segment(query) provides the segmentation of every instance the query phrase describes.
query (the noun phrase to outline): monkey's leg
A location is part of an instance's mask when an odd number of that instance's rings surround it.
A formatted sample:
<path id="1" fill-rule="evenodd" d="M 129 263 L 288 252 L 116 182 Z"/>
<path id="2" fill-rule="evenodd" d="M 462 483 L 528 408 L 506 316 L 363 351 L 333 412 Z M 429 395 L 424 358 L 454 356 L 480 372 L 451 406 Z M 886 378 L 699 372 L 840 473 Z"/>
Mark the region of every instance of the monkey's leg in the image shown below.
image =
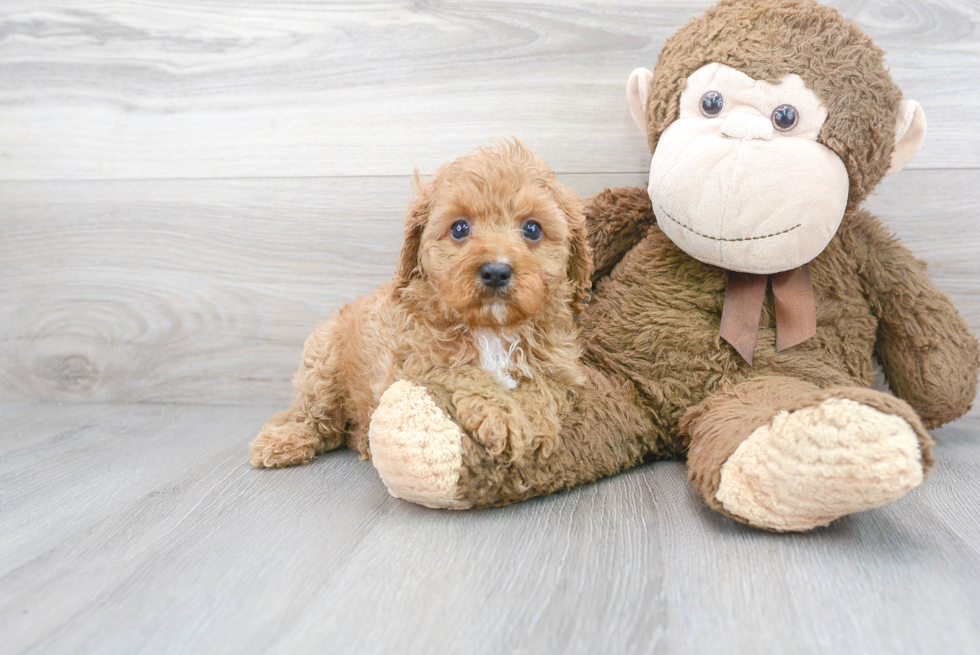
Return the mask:
<path id="1" fill-rule="evenodd" d="M 772 376 L 751 379 L 721 391 L 689 410 L 680 427 L 690 439 L 688 465 L 690 478 L 711 507 L 731 517 L 757 527 L 779 531 L 802 531 L 825 525 L 842 516 L 887 504 L 919 485 L 932 462 L 932 440 L 910 406 L 898 398 L 869 389 L 841 387 L 822 390 L 799 380 Z"/>
<path id="2" fill-rule="evenodd" d="M 338 355 L 332 347 L 331 336 L 336 324 L 332 320 L 320 323 L 305 344 L 303 362 L 293 381 L 295 397 L 289 408 L 272 416 L 264 425 L 250 446 L 249 458 L 253 466 L 272 468 L 309 463 L 317 455 L 340 447 L 344 442 L 347 420 L 344 408 L 345 389 L 342 384 Z"/>
<path id="3" fill-rule="evenodd" d="M 371 422 L 370 434 L 373 463 L 393 496 L 432 507 L 465 508 L 503 505 L 565 489 L 610 475 L 637 464 L 646 455 L 655 450 L 655 430 L 648 411 L 641 405 L 632 386 L 607 379 L 591 369 L 585 369 L 587 381 L 580 391 L 574 408 L 562 421 L 561 432 L 547 457 L 537 451 L 513 462 L 508 457 L 495 456 L 458 426 L 449 394 L 435 385 L 424 386 L 404 381 L 396 383 L 385 392 Z"/>

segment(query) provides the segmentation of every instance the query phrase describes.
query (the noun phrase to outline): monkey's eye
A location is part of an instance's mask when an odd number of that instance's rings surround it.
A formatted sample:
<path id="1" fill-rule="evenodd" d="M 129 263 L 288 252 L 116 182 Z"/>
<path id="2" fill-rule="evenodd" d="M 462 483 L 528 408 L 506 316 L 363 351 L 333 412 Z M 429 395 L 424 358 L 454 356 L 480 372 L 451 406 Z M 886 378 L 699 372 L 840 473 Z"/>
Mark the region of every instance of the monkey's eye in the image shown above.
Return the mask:
<path id="1" fill-rule="evenodd" d="M 463 220 L 457 220 L 451 227 L 450 234 L 454 240 L 461 240 L 467 237 L 470 233 L 470 227 L 467 221 Z"/>
<path id="2" fill-rule="evenodd" d="M 702 96 L 700 103 L 700 107 L 702 114 L 709 118 L 714 117 L 721 113 L 724 106 L 724 100 L 721 94 L 715 91 L 709 91 Z"/>
<path id="3" fill-rule="evenodd" d="M 524 237 L 532 241 L 537 241 L 541 239 L 543 235 L 543 231 L 539 223 L 530 219 L 529 221 L 525 222 L 522 229 Z"/>
<path id="4" fill-rule="evenodd" d="M 772 122 L 775 128 L 780 131 L 787 131 L 795 127 L 798 122 L 798 114 L 796 109 L 792 105 L 785 104 L 776 108 L 772 115 Z"/>

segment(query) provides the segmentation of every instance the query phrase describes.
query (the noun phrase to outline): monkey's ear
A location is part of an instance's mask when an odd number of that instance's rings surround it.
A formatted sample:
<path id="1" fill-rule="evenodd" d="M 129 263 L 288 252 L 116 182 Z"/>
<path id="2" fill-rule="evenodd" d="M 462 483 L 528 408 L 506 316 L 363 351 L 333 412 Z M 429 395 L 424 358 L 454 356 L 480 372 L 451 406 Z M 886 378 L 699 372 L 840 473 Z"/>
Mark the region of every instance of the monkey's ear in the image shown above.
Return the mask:
<path id="1" fill-rule="evenodd" d="M 921 106 L 915 100 L 907 100 L 900 103 L 896 121 L 896 132 L 895 143 L 891 158 L 891 164 L 885 175 L 887 176 L 898 172 L 903 169 L 919 150 L 924 140 L 926 131 L 926 120 Z"/>
<path id="2" fill-rule="evenodd" d="M 647 134 L 647 117 L 646 113 L 651 81 L 653 76 L 652 72 L 643 68 L 637 68 L 631 74 L 627 83 L 627 96 L 632 117 L 634 121 L 646 137 Z"/>
<path id="3" fill-rule="evenodd" d="M 421 239 L 424 228 L 427 222 L 431 202 L 429 188 L 421 179 L 416 168 L 412 181 L 412 185 L 415 196 L 411 202 L 405 224 L 404 240 L 400 255 L 400 260 L 396 274 L 399 287 L 405 287 L 411 280 L 422 277 L 422 268 L 420 255 Z"/>

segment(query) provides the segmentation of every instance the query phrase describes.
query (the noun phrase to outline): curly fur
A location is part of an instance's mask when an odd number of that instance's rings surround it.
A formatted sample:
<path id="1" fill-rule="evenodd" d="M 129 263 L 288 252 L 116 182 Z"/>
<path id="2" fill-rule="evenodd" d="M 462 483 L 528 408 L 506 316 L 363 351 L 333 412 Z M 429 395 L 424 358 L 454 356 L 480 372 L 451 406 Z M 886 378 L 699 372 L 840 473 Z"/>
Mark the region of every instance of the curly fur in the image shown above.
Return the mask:
<path id="1" fill-rule="evenodd" d="M 775 316 L 771 294 L 764 305 L 754 365 L 750 368 L 718 334 L 726 278 L 718 268 L 696 261 L 678 248 L 659 230 L 644 188 L 605 190 L 587 203 L 591 242 L 601 248 L 597 260 L 618 262 L 610 275 L 597 279 L 595 298 L 582 318 L 583 366 L 588 381 L 562 426 L 562 438 L 551 457 L 501 463 L 472 442 L 464 442 L 458 497 L 476 505 L 501 505 L 591 481 L 635 465 L 645 458 L 687 457 L 691 478 L 710 506 L 723 511 L 715 498 L 722 465 L 746 437 L 781 411 L 791 411 L 832 398 L 848 398 L 908 421 L 919 438 L 924 468 L 932 466 L 931 439 L 926 431 L 967 413 L 976 393 L 980 348 L 949 298 L 926 277 L 923 265 L 866 211 L 849 214 L 826 250 L 810 264 L 818 312 L 817 336 L 785 352 L 775 352 Z M 632 244 L 606 233 L 622 234 L 624 217 L 632 217 L 630 230 L 645 227 L 644 237 Z M 876 376 L 876 354 L 896 397 L 870 389 Z"/>
<path id="2" fill-rule="evenodd" d="M 709 505 L 725 512 L 716 497 L 725 461 L 754 430 L 773 421 L 777 414 L 814 406 L 828 399 L 847 399 L 907 422 L 918 439 L 923 470 L 932 465 L 930 430 L 965 414 L 976 396 L 980 347 L 950 299 L 925 275 L 924 266 L 871 215 L 858 206 L 888 170 L 901 94 L 888 75 L 879 47 L 835 10 L 808 0 L 724 0 L 684 26 L 667 43 L 654 70 L 648 107 L 649 144 L 652 152 L 662 133 L 679 114 L 679 99 L 688 75 L 709 62 L 720 62 L 767 82 L 796 72 L 827 105 L 829 113 L 818 139 L 842 159 L 850 177 L 848 205 L 840 227 L 824 251 L 809 264 L 817 310 L 816 336 L 784 352 L 775 351 L 775 316 L 771 294 L 763 307 L 754 363 L 751 367 L 718 335 L 726 284 L 725 271 L 693 259 L 672 243 L 658 227 L 646 189 L 608 189 L 587 202 L 589 237 L 597 269 L 594 299 L 582 317 L 583 365 L 588 381 L 563 424 L 561 440 L 551 457 L 502 462 L 473 442 L 464 440 L 458 498 L 476 505 L 500 505 L 584 483 L 637 464 L 645 458 L 688 457 L 689 475 Z M 894 396 L 870 389 L 877 373 L 876 358 Z"/>
<path id="3" fill-rule="evenodd" d="M 407 217 L 404 242 L 396 277 L 377 292 L 342 308 L 337 316 L 320 324 L 306 342 L 301 366 L 294 379 L 295 400 L 288 409 L 270 418 L 250 447 L 250 460 L 255 466 L 274 467 L 308 462 L 318 454 L 345 444 L 369 458 L 368 425 L 382 392 L 399 379 L 424 378 L 449 392 L 461 422 L 494 455 L 518 458 L 528 451 L 550 452 L 557 434 L 561 415 L 567 411 L 582 381 L 573 315 L 590 290 L 591 261 L 581 204 L 576 195 L 561 185 L 549 167 L 516 140 L 482 148 L 439 168 L 428 184 L 414 177 L 415 195 Z M 494 291 L 480 283 L 479 268 L 490 261 L 508 261 L 514 273 L 507 287 Z M 522 223 L 533 216 L 545 233 L 538 242 L 528 241 L 521 232 Z M 450 236 L 451 225 L 462 217 L 468 219 L 472 234 L 458 242 Z M 512 392 L 500 383 L 501 376 L 521 382 Z M 507 344 L 493 360 L 493 344 Z"/>

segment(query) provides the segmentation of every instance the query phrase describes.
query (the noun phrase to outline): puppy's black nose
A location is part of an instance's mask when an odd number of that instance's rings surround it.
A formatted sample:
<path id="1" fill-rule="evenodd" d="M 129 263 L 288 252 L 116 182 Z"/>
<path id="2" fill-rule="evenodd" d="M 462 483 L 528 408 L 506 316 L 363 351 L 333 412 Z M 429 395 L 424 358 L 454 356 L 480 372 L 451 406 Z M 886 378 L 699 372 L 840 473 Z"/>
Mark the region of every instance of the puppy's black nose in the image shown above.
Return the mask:
<path id="1" fill-rule="evenodd" d="M 488 287 L 494 289 L 502 288 L 510 282 L 513 273 L 512 268 L 508 264 L 501 262 L 489 262 L 482 265 L 479 271 L 480 278 L 483 284 Z"/>

